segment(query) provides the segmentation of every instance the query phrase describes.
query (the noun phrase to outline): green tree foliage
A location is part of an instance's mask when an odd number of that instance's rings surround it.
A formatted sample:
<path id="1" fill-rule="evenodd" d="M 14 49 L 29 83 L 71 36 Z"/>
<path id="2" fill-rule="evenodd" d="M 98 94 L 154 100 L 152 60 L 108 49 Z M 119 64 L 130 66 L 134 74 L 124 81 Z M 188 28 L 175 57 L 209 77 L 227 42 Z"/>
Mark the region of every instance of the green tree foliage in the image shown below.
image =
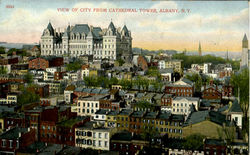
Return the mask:
<path id="1" fill-rule="evenodd" d="M 34 93 L 36 92 L 28 91 L 25 87 L 24 89 L 23 87 L 22 92 L 19 96 L 18 94 L 17 102 L 18 100 L 18 105 L 22 106 L 23 105 L 39 101 L 40 100 L 40 96 L 37 94 Z"/>
<path id="2" fill-rule="evenodd" d="M 7 74 L 8 71 L 6 67 L 2 66 L 0 66 L 0 74 Z"/>
<path id="3" fill-rule="evenodd" d="M 137 106 L 138 108 L 146 110 L 146 109 L 155 110 L 155 106 L 149 102 L 145 101 L 141 101 L 137 102 L 136 108 Z"/>
<path id="4" fill-rule="evenodd" d="M 159 135 L 159 131 L 157 131 L 154 127 L 154 125 L 148 124 L 149 125 L 144 125 L 143 128 L 141 135 L 141 137 L 145 140 L 149 141 L 151 145 L 151 139 L 158 135 Z"/>
<path id="5" fill-rule="evenodd" d="M 202 148 L 203 144 L 203 140 L 204 136 L 200 134 L 193 134 L 191 135 L 187 137 L 186 137 L 185 141 L 186 140 L 183 145 L 184 145 L 184 148 L 188 150 L 197 150 Z"/>
<path id="6" fill-rule="evenodd" d="M 159 78 L 160 80 L 160 76 L 161 76 L 159 71 L 157 67 L 149 67 L 147 73 L 147 75 Z"/>
<path id="7" fill-rule="evenodd" d="M 132 82 L 131 81 L 126 79 L 123 79 L 121 80 L 117 83 L 121 85 L 123 89 L 127 90 L 132 88 Z"/>
<path id="8" fill-rule="evenodd" d="M 25 49 L 21 49 L 11 48 L 7 53 L 8 55 L 12 55 L 14 51 L 15 52 L 16 52 L 17 55 L 24 56 L 28 56 L 28 54 L 26 50 Z"/>
<path id="9" fill-rule="evenodd" d="M 0 46 L 0 54 L 5 54 L 5 47 Z"/>
<path id="10" fill-rule="evenodd" d="M 196 92 L 200 92 L 201 91 L 202 83 L 203 85 L 202 81 L 202 77 L 198 74 L 194 74 L 190 75 L 187 75 L 184 77 L 190 80 L 195 83 L 195 90 Z"/>
<path id="11" fill-rule="evenodd" d="M 233 148 L 232 145 L 231 145 L 234 140 L 236 131 L 235 132 L 235 128 L 234 126 L 230 126 L 228 127 L 224 126 L 221 128 L 217 128 L 217 130 L 219 137 L 220 140 L 225 140 L 227 145 L 230 149 L 231 152 L 229 153 L 234 154 L 233 152 Z"/>
<path id="12" fill-rule="evenodd" d="M 119 59 L 116 61 L 120 64 L 118 65 L 121 66 L 126 62 L 124 60 L 120 58 L 121 59 Z"/>
<path id="13" fill-rule="evenodd" d="M 210 63 L 215 64 L 213 65 L 220 64 L 228 63 L 232 64 L 233 69 L 239 69 L 239 61 L 234 61 L 230 60 L 228 61 L 220 57 L 218 57 L 210 55 L 200 56 L 196 55 L 192 56 L 185 55 L 184 53 L 181 53 L 173 55 L 173 59 L 178 59 L 183 60 L 183 64 L 184 68 L 190 68 L 191 66 L 191 64 L 195 64 Z"/>
<path id="14" fill-rule="evenodd" d="M 109 88 L 113 85 L 118 84 L 120 81 L 119 82 L 117 78 L 112 78 L 108 79 L 110 78 L 99 76 L 101 77 L 84 77 L 84 79 L 83 79 L 86 85 L 86 86 L 91 87 L 98 87 Z"/>
<path id="15" fill-rule="evenodd" d="M 249 69 L 245 68 L 247 69 L 241 70 L 242 71 L 238 74 L 236 74 L 232 75 L 230 83 L 231 83 L 234 88 L 234 92 L 235 96 L 239 96 L 240 100 L 240 105 L 244 115 L 244 122 L 243 122 L 245 125 L 248 120 L 247 117 L 248 119 L 247 115 L 249 107 Z M 243 127 L 244 128 L 247 126 Z"/>
<path id="16" fill-rule="evenodd" d="M 33 75 L 29 73 L 28 73 L 24 75 L 24 80 L 27 81 L 25 82 L 29 84 L 33 83 Z"/>
<path id="17" fill-rule="evenodd" d="M 79 61 L 75 61 L 72 63 L 70 63 L 66 65 L 66 70 L 69 71 L 76 71 L 80 69 L 82 65 L 81 61 L 77 60 Z"/>

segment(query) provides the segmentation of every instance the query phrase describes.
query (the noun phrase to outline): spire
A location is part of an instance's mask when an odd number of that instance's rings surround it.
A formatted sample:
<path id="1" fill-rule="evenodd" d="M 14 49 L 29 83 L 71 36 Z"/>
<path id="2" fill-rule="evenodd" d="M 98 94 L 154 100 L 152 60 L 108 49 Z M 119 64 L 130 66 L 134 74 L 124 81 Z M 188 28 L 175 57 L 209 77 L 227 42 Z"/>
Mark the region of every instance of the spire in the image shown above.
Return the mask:
<path id="1" fill-rule="evenodd" d="M 199 47 L 198 52 L 199 56 L 202 56 L 201 45 L 199 40 Z"/>
<path id="2" fill-rule="evenodd" d="M 49 23 L 47 27 L 47 29 L 51 32 L 49 33 L 53 35 L 54 34 L 54 30 L 49 20 Z"/>
<path id="3" fill-rule="evenodd" d="M 229 58 L 228 49 L 227 50 L 226 59 L 228 62 Z"/>
<path id="4" fill-rule="evenodd" d="M 246 34 L 245 34 L 242 41 L 242 48 L 248 48 L 248 40 Z"/>
<path id="5" fill-rule="evenodd" d="M 108 28 L 112 30 L 113 31 L 115 31 L 115 27 L 112 21 L 112 18 Z"/>

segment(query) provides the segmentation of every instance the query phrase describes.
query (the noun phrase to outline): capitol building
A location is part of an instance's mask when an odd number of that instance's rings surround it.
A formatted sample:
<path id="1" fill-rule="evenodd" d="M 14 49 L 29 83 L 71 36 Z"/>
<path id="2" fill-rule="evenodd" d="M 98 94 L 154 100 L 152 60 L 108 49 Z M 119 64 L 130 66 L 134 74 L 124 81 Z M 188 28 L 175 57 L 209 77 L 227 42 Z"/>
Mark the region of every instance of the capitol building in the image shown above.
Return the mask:
<path id="1" fill-rule="evenodd" d="M 62 32 L 55 30 L 50 22 L 49 23 L 46 29 L 44 29 L 40 42 L 41 48 L 41 56 L 63 56 L 76 57 L 80 56 L 93 55 L 93 60 L 98 60 L 107 59 L 111 61 L 121 59 L 128 61 L 132 59 L 132 41 L 131 32 L 127 28 L 125 24 L 122 29 L 115 27 L 112 20 L 107 28 L 103 29 L 99 27 L 94 27 L 87 24 L 77 24 L 73 26 L 69 26 Z"/>

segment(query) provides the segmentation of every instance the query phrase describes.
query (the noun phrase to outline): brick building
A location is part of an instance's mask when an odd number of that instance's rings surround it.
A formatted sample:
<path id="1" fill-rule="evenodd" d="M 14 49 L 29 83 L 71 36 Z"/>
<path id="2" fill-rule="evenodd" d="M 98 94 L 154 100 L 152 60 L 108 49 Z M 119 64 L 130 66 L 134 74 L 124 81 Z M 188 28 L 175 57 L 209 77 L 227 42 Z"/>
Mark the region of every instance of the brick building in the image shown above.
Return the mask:
<path id="1" fill-rule="evenodd" d="M 64 64 L 63 59 L 63 57 L 37 57 L 39 58 L 34 58 L 29 60 L 29 69 L 41 69 L 45 70 L 47 68 L 52 67 L 56 67 L 60 66 Z"/>
<path id="2" fill-rule="evenodd" d="M 0 135 L 0 154 L 15 154 L 16 151 L 19 150 L 23 149 L 28 146 L 32 144 L 36 141 L 35 136 L 35 130 L 28 128 L 24 128 L 16 127 L 6 131 L 6 132 Z"/>
<path id="3" fill-rule="evenodd" d="M 185 78 L 183 78 L 171 84 L 166 85 L 165 89 L 165 93 L 168 94 L 173 94 L 175 96 L 192 97 L 193 97 L 195 89 L 194 91 L 194 83 L 191 81 Z"/>
<path id="4" fill-rule="evenodd" d="M 137 62 L 138 66 L 139 67 L 143 70 L 147 70 L 148 68 L 148 64 L 147 60 L 144 56 L 140 56 L 137 58 Z"/>

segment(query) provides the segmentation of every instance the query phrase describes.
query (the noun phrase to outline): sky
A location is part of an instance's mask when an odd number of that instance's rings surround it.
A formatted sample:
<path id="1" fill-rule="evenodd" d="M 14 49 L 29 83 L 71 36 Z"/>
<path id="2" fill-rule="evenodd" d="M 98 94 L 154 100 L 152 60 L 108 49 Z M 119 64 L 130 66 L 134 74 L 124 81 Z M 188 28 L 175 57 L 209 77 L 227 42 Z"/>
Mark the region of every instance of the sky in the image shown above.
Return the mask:
<path id="1" fill-rule="evenodd" d="M 197 51 L 200 42 L 203 51 L 221 51 L 240 52 L 242 47 L 242 40 L 245 33 L 249 36 L 249 3 L 246 1 L 158 1 L 103 1 L 97 0 L 93 1 L 67 0 L 45 0 L 41 2 L 32 0 L 0 0 L 0 41 L 4 42 L 21 43 L 30 43 L 39 42 L 42 33 L 50 21 L 53 27 L 62 31 L 66 28 L 68 24 L 72 25 L 79 24 L 87 24 L 103 28 L 107 28 L 111 20 L 117 28 L 126 25 L 131 32 L 133 40 L 132 46 L 150 50 L 167 49 L 171 49 L 181 51 L 185 49 L 188 51 Z M 136 9 L 138 12 L 109 12 L 110 8 Z M 158 13 L 150 13 L 140 12 L 140 9 L 156 9 Z M 93 12 L 95 8 L 107 9 L 108 12 Z M 161 9 L 168 10 L 178 10 L 178 13 L 174 12 L 160 12 Z M 58 8 L 68 8 L 69 12 L 64 12 L 58 11 Z M 90 8 L 91 12 L 82 12 L 84 8 Z M 73 8 L 77 8 L 76 12 L 71 11 Z M 181 12 L 183 8 L 186 12 Z"/>

